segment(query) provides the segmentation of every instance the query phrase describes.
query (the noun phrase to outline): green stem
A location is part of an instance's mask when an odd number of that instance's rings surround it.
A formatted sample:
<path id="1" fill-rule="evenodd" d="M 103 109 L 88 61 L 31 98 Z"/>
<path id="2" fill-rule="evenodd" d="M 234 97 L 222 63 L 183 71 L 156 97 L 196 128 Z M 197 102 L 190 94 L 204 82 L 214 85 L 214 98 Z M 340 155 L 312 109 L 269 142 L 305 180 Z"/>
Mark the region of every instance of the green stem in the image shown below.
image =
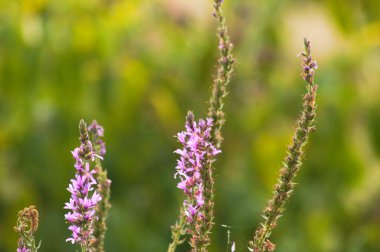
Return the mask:
<path id="1" fill-rule="evenodd" d="M 177 246 L 185 241 L 180 239 L 182 238 L 181 237 L 184 233 L 186 221 L 186 217 L 184 213 L 183 207 L 181 207 L 180 214 L 178 221 L 173 227 L 172 225 L 172 241 L 169 245 L 167 252 L 175 252 Z"/>
<path id="2" fill-rule="evenodd" d="M 225 121 L 225 114 L 223 110 L 224 102 L 224 98 L 228 95 L 227 89 L 227 85 L 229 84 L 234 67 L 235 60 L 232 54 L 232 50 L 233 46 L 230 40 L 228 33 L 227 27 L 225 24 L 225 18 L 222 11 L 221 7 L 223 0 L 214 0 L 214 15 L 216 18 L 218 23 L 217 32 L 219 47 L 218 45 L 219 50 L 218 67 L 216 77 L 213 83 L 212 91 L 209 103 L 208 117 L 212 118 L 214 126 L 211 133 L 213 142 L 217 148 L 220 148 L 221 143 L 223 139 L 221 133 L 221 129 Z"/>
<path id="3" fill-rule="evenodd" d="M 315 62 L 311 59 L 311 43 L 305 39 L 305 53 L 300 54 L 304 57 L 302 66 L 304 70 L 303 75 L 302 75 L 307 84 L 306 86 L 307 92 L 304 97 L 303 109 L 297 123 L 296 131 L 293 137 L 293 143 L 288 149 L 288 153 L 283 163 L 283 166 L 280 171 L 280 176 L 274 190 L 272 198 L 268 201 L 267 206 L 262 213 L 265 220 L 256 230 L 253 239 L 249 244 L 251 251 L 256 252 L 274 251 L 275 245 L 269 241 L 269 237 L 277 224 L 277 220 L 280 218 L 285 206 L 293 191 L 295 186 L 294 180 L 302 164 L 303 148 L 306 144 L 310 133 L 315 129 L 313 125 L 315 116 L 316 105 L 315 105 L 317 86 L 314 82 L 314 71 L 317 67 Z"/>

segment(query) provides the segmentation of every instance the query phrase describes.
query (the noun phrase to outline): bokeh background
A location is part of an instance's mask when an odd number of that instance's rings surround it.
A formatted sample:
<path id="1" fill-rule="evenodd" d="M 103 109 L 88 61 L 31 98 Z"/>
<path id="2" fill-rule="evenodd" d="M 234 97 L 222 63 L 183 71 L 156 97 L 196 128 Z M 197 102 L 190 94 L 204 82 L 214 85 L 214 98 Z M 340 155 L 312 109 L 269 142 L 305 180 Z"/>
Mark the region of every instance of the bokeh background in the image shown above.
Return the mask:
<path id="1" fill-rule="evenodd" d="M 104 161 L 112 182 L 112 205 L 106 242 L 106 251 L 166 251 L 170 238 L 170 227 L 175 221 L 183 197 L 173 178 L 176 156 L 172 153 L 179 146 L 173 136 L 184 128 L 184 118 L 188 110 L 193 110 L 197 117 L 205 117 L 217 52 L 216 23 L 211 14 L 211 0 L 64 0 L 0 0 L 0 251 L 15 251 L 17 238 L 13 228 L 18 210 L 33 203 L 40 210 L 40 228 L 36 238 L 43 240 L 40 251 L 76 251 L 74 247 L 64 241 L 70 234 L 64 220 L 64 203 L 70 198 L 66 188 L 74 172 L 74 161 L 70 153 L 78 144 L 78 122 L 82 117 L 88 121 L 95 119 L 105 127 L 108 152 Z M 237 251 L 247 251 L 247 244 L 260 220 L 261 212 L 277 178 L 278 170 L 293 133 L 294 123 L 301 107 L 304 90 L 297 53 L 303 50 L 303 36 L 313 41 L 313 54 L 319 65 L 315 80 L 319 83 L 317 129 L 307 147 L 307 157 L 297 179 L 298 185 L 273 236 L 279 252 L 299 251 L 318 252 L 380 252 L 380 2 L 376 0 L 361 1 L 327 0 L 322 1 L 226 0 L 224 8 L 238 62 L 225 105 L 227 120 L 224 130 L 223 153 L 216 163 L 216 222 L 210 251 L 227 251 L 227 231 L 237 244 Z M 178 251 L 188 251 L 186 243 Z"/>

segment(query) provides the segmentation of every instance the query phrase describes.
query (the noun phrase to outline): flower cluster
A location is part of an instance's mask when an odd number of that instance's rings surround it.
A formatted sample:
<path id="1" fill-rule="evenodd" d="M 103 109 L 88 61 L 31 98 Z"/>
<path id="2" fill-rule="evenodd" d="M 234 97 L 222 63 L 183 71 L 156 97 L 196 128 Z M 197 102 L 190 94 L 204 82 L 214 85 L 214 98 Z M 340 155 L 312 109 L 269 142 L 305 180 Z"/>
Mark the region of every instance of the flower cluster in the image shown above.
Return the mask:
<path id="1" fill-rule="evenodd" d="M 202 172 L 206 169 L 205 165 L 207 159 L 211 159 L 221 151 L 214 147 L 210 140 L 211 136 L 210 133 L 212 125 L 212 120 L 208 117 L 206 121 L 201 119 L 198 123 L 194 121 L 194 116 L 190 111 L 187 117 L 186 126 L 186 130 L 177 134 L 178 141 L 182 144 L 183 148 L 175 150 L 175 153 L 179 154 L 180 158 L 177 162 L 175 178 L 178 174 L 181 180 L 177 187 L 183 190 L 187 197 L 188 198 L 184 201 L 185 213 L 187 217 L 188 223 L 191 223 L 198 218 L 202 219 L 203 218 L 201 209 L 204 204 L 204 185 L 202 177 Z"/>
<path id="2" fill-rule="evenodd" d="M 88 128 L 88 130 L 91 134 L 92 132 L 94 147 L 96 149 L 96 153 L 100 153 L 98 154 L 102 157 L 104 157 L 106 150 L 104 141 L 102 139 L 104 136 L 104 128 L 98 124 L 96 120 L 94 120 Z"/>
<path id="3" fill-rule="evenodd" d="M 102 158 L 94 153 L 91 142 L 89 141 L 88 134 L 85 123 L 82 119 L 80 123 L 81 141 L 81 146 L 73 151 L 71 152 L 76 162 L 74 166 L 76 170 L 75 178 L 71 180 L 71 184 L 69 185 L 68 190 L 71 194 L 70 201 L 63 207 L 71 211 L 65 215 L 65 219 L 71 224 L 68 230 L 72 231 L 72 236 L 65 241 L 72 241 L 70 242 L 80 244 L 82 247 L 87 248 L 94 242 L 92 223 L 95 217 L 95 208 L 97 204 L 101 199 L 101 196 L 96 191 L 91 194 L 93 190 L 93 185 L 96 185 L 97 183 L 94 177 L 95 170 L 91 169 L 90 164 L 91 161 L 95 161 L 95 158 Z"/>
<path id="4" fill-rule="evenodd" d="M 316 69 L 318 69 L 318 65 L 317 65 L 316 61 L 313 60 L 311 56 L 311 42 L 305 38 L 304 42 L 305 46 L 305 52 L 299 53 L 301 54 L 298 55 L 303 57 L 301 65 L 302 65 L 303 71 L 301 75 L 305 81 L 311 84 L 314 83 L 314 74 Z"/>

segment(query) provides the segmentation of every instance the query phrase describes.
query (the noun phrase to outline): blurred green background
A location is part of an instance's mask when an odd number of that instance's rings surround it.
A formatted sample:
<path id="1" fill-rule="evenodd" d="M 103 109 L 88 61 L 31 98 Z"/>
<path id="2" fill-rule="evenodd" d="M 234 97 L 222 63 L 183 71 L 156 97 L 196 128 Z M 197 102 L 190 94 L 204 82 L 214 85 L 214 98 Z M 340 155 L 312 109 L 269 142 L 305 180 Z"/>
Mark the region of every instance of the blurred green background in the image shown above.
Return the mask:
<path id="1" fill-rule="evenodd" d="M 107 154 L 104 162 L 112 182 L 112 205 L 105 248 L 109 251 L 165 251 L 170 240 L 170 226 L 175 222 L 179 206 L 184 198 L 173 177 L 177 157 L 172 153 L 179 146 L 173 136 L 182 129 L 187 110 L 193 110 L 197 117 L 205 117 L 217 53 L 216 24 L 211 15 L 211 0 L 80 0 L 0 0 L 0 251 L 15 251 L 17 238 L 13 228 L 18 210 L 33 203 L 40 210 L 40 227 L 37 237 L 43 241 L 40 251 L 75 251 L 75 247 L 64 241 L 70 234 L 64 219 L 64 203 L 70 198 L 66 188 L 74 172 L 74 161 L 70 153 L 78 144 L 78 123 L 81 118 L 88 120 L 97 119 L 106 129 Z M 226 0 L 224 8 L 238 62 L 225 106 L 227 120 L 224 130 L 223 152 L 216 164 L 216 222 L 210 251 L 227 251 L 227 230 L 222 224 L 230 226 L 231 240 L 237 241 L 237 251 L 247 251 L 247 243 L 259 221 L 261 212 L 277 178 L 278 170 L 293 133 L 294 123 L 301 107 L 304 90 L 297 53 L 303 50 L 303 36 L 313 41 L 313 54 L 319 65 L 315 80 L 319 83 L 317 128 L 307 147 L 307 157 L 297 179 L 298 185 L 273 236 L 278 251 L 339 252 L 380 251 L 380 4 L 377 0 L 360 1 L 330 0 L 322 1 Z M 187 244 L 177 251 L 188 251 Z"/>

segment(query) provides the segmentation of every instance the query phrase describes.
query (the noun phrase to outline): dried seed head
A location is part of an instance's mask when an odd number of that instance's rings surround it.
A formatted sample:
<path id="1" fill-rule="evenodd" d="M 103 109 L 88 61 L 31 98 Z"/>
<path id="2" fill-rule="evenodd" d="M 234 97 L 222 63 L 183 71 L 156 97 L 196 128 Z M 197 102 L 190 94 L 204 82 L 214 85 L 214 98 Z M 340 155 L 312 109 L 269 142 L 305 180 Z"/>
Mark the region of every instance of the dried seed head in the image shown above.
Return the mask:
<path id="1" fill-rule="evenodd" d="M 20 211 L 19 210 L 18 217 L 17 226 L 15 227 L 15 231 L 19 233 L 25 232 L 29 232 L 34 233 L 36 232 L 38 228 L 39 216 L 38 212 L 35 206 L 33 205 L 28 207 L 27 207 Z"/>

